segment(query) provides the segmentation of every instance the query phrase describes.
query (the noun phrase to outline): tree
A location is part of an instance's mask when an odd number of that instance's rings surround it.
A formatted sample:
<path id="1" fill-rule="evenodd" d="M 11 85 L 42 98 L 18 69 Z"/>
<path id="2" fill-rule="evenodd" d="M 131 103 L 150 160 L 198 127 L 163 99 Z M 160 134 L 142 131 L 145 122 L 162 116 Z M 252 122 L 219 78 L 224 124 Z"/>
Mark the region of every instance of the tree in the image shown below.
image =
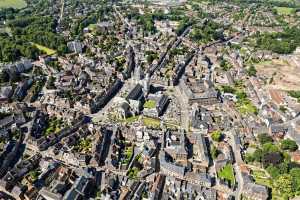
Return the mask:
<path id="1" fill-rule="evenodd" d="M 280 174 L 280 170 L 276 167 L 272 165 L 269 165 L 266 169 L 268 173 L 269 173 L 272 178 L 277 178 Z"/>
<path id="2" fill-rule="evenodd" d="M 286 150 L 292 151 L 296 151 L 298 148 L 298 146 L 295 141 L 294 141 L 290 139 L 284 139 L 286 140 L 282 140 L 281 143 L 281 149 Z"/>
<path id="3" fill-rule="evenodd" d="M 282 196 L 287 196 L 289 198 L 294 196 L 293 183 L 292 179 L 293 179 L 291 175 L 287 174 L 282 174 L 284 175 L 280 175 L 274 182 L 274 189 L 279 192 Z"/>
<path id="4" fill-rule="evenodd" d="M 230 93 L 234 94 L 236 91 L 233 87 L 225 85 L 221 87 L 223 88 L 222 89 L 224 93 Z"/>
<path id="5" fill-rule="evenodd" d="M 269 166 L 270 164 L 274 165 L 278 165 L 283 161 L 283 157 L 282 157 L 281 153 L 277 152 L 270 152 L 272 153 L 267 153 L 263 155 L 262 161 L 264 166 Z"/>
<path id="6" fill-rule="evenodd" d="M 290 175 L 292 176 L 293 182 L 293 187 L 295 191 L 300 192 L 300 168 L 298 167 L 296 168 L 292 168 L 290 171 Z"/>
<path id="7" fill-rule="evenodd" d="M 213 138 L 211 139 L 217 142 L 220 142 L 222 139 L 222 133 L 218 130 L 217 130 L 213 132 L 211 136 Z"/>
<path id="8" fill-rule="evenodd" d="M 256 149 L 254 153 L 253 152 L 253 156 L 256 162 L 261 162 L 263 155 L 263 153 L 261 149 Z"/>
<path id="9" fill-rule="evenodd" d="M 256 76 L 257 71 L 255 67 L 252 65 L 247 69 L 247 74 L 250 76 Z"/>
<path id="10" fill-rule="evenodd" d="M 273 142 L 273 141 L 272 137 L 265 133 L 258 135 L 258 139 L 261 145 L 262 145 L 269 142 Z"/>
<path id="11" fill-rule="evenodd" d="M 278 147 L 270 142 L 268 142 L 262 145 L 262 150 L 264 154 L 269 153 L 276 153 L 280 152 Z"/>
<path id="12" fill-rule="evenodd" d="M 211 150 L 211 154 L 213 159 L 216 159 L 219 153 L 218 149 L 213 145 L 212 144 Z"/>
<path id="13" fill-rule="evenodd" d="M 250 163 L 255 161 L 255 157 L 252 155 L 254 154 L 246 153 L 245 158 L 246 163 Z"/>

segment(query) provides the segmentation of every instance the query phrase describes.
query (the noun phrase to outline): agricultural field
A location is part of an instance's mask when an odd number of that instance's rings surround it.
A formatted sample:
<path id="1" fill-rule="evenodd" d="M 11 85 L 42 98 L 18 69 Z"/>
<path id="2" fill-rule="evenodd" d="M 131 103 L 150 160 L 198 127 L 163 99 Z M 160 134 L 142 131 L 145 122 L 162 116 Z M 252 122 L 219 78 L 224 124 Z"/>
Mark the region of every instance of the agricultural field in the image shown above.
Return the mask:
<path id="1" fill-rule="evenodd" d="M 8 8 L 12 7 L 10 8 L 20 9 L 24 8 L 28 5 L 27 4 L 24 0 L 0 0 L 0 8 Z"/>

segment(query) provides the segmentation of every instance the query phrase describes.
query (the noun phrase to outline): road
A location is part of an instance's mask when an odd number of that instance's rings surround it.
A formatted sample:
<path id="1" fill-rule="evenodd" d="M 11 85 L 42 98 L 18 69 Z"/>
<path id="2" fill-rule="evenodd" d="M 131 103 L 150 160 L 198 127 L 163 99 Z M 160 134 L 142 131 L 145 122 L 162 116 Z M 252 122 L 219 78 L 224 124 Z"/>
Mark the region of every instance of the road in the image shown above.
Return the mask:
<path id="1" fill-rule="evenodd" d="M 155 71 L 162 68 L 166 65 L 168 56 L 170 51 L 175 48 L 179 46 L 183 39 L 189 32 L 191 28 L 190 26 L 188 27 L 187 27 L 183 33 L 174 40 L 175 39 L 170 40 L 168 44 L 167 49 L 161 55 L 159 59 L 157 64 L 153 66 L 150 67 L 148 71 L 151 77 L 153 75 Z"/>
<path id="2" fill-rule="evenodd" d="M 59 25 L 63 19 L 64 10 L 64 6 L 65 4 L 64 0 L 61 0 L 61 9 L 59 18 L 58 23 Z"/>
<path id="3" fill-rule="evenodd" d="M 235 191 L 235 199 L 239 200 L 240 198 L 241 200 L 241 195 L 243 187 L 243 181 L 241 172 L 240 168 L 236 162 L 233 166 L 234 167 L 236 182 L 237 180 L 237 189 Z"/>
<path id="4" fill-rule="evenodd" d="M 103 117 L 105 117 L 108 112 L 111 107 L 112 109 L 113 103 L 114 105 L 114 100 L 116 97 L 120 97 L 122 93 L 123 93 L 131 89 L 130 79 L 125 81 L 122 87 L 119 91 L 100 111 L 96 112 L 98 113 L 91 114 L 88 116 L 92 118 L 92 121 L 97 122 L 103 121 L 104 120 Z"/>
<path id="5" fill-rule="evenodd" d="M 177 99 L 180 105 L 181 119 L 181 128 L 182 128 L 188 132 L 189 130 L 189 117 L 190 119 L 189 112 L 189 106 L 187 102 L 184 99 L 182 95 L 178 86 L 176 86 L 175 89 L 175 95 L 174 95 Z"/>

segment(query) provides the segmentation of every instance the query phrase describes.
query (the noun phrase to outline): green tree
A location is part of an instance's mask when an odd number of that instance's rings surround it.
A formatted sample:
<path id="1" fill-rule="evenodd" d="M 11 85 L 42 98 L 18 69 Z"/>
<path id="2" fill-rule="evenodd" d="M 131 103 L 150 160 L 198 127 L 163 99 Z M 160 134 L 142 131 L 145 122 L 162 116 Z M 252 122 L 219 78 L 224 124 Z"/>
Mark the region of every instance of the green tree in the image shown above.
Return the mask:
<path id="1" fill-rule="evenodd" d="M 253 152 L 253 156 L 256 162 L 261 162 L 263 155 L 263 153 L 261 149 L 256 149 L 254 153 Z"/>
<path id="2" fill-rule="evenodd" d="M 284 175 L 280 175 L 274 182 L 274 189 L 279 192 L 282 196 L 287 196 L 289 198 L 294 196 L 293 183 L 293 179 L 291 175 L 289 174 L 282 174 Z"/>
<path id="3" fill-rule="evenodd" d="M 261 145 L 265 144 L 266 143 L 273 142 L 273 141 L 272 137 L 265 133 L 258 135 L 258 139 Z"/>
<path id="4" fill-rule="evenodd" d="M 214 141 L 219 142 L 222 140 L 222 135 L 221 131 L 218 130 L 214 131 L 211 135 L 211 136 Z"/>
<path id="5" fill-rule="evenodd" d="M 290 175 L 292 176 L 293 180 L 293 186 L 294 190 L 298 192 L 298 196 L 300 192 L 300 168 L 298 167 L 296 168 L 292 168 L 290 171 Z"/>
<path id="6" fill-rule="evenodd" d="M 211 154 L 213 159 L 216 159 L 219 153 L 218 149 L 213 145 L 212 144 L 211 150 Z"/>
<path id="7" fill-rule="evenodd" d="M 286 140 L 282 140 L 281 143 L 281 149 L 286 150 L 292 151 L 296 151 L 298 148 L 298 146 L 295 141 L 294 141 L 290 139 L 284 139 Z"/>
<path id="8" fill-rule="evenodd" d="M 247 74 L 250 76 L 256 76 L 257 71 L 255 67 L 252 65 L 247 69 Z"/>
<path id="9" fill-rule="evenodd" d="M 269 173 L 272 178 L 277 178 L 280 174 L 280 170 L 276 167 L 272 165 L 269 165 L 266 169 L 268 173 Z"/>
<path id="10" fill-rule="evenodd" d="M 245 158 L 246 163 L 251 163 L 255 161 L 255 157 L 252 155 L 254 154 L 246 153 Z"/>
<path id="11" fill-rule="evenodd" d="M 279 152 L 279 148 L 275 145 L 270 142 L 268 142 L 262 145 L 262 150 L 264 154 L 269 153 L 275 153 Z"/>

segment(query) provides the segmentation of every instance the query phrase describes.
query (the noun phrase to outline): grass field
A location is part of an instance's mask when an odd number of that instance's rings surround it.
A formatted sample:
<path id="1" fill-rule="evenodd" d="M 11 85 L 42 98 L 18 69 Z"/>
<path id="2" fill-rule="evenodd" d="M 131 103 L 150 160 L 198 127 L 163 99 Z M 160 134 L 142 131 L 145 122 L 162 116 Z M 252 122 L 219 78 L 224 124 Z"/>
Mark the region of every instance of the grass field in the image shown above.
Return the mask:
<path id="1" fill-rule="evenodd" d="M 279 15 L 291 15 L 295 13 L 296 11 L 296 9 L 295 8 L 283 7 L 275 7 L 276 10 Z"/>
<path id="2" fill-rule="evenodd" d="M 147 103 L 144 104 L 144 108 L 146 108 L 150 109 L 155 108 L 156 104 L 157 103 L 153 100 L 149 100 L 145 102 Z"/>
<path id="3" fill-rule="evenodd" d="M 27 5 L 27 3 L 23 0 L 0 0 L 0 8 L 10 8 L 10 7 L 14 8 L 19 9 L 25 8 Z"/>
<path id="4" fill-rule="evenodd" d="M 142 120 L 144 125 L 148 127 L 157 128 L 161 127 L 160 126 L 160 120 L 158 119 L 148 117 L 144 117 Z"/>
<path id="5" fill-rule="evenodd" d="M 238 104 L 238 109 L 240 113 L 244 115 L 251 114 L 256 114 L 258 111 L 256 107 L 249 101 L 246 101 Z"/>
<path id="6" fill-rule="evenodd" d="M 56 53 L 56 51 L 54 50 L 41 45 L 37 44 L 34 43 L 35 46 L 40 50 L 44 52 L 48 55 L 52 55 Z"/>
<path id="7" fill-rule="evenodd" d="M 231 185 L 234 185 L 235 181 L 235 178 L 232 164 L 228 164 L 226 165 L 225 165 L 223 169 L 222 169 L 217 173 L 219 178 L 224 179 L 230 182 Z"/>

